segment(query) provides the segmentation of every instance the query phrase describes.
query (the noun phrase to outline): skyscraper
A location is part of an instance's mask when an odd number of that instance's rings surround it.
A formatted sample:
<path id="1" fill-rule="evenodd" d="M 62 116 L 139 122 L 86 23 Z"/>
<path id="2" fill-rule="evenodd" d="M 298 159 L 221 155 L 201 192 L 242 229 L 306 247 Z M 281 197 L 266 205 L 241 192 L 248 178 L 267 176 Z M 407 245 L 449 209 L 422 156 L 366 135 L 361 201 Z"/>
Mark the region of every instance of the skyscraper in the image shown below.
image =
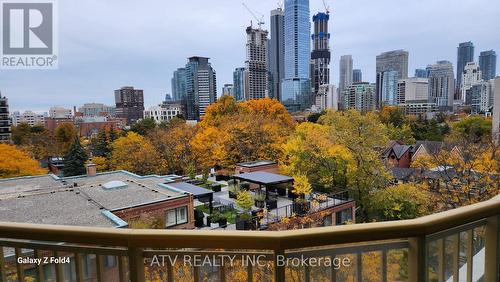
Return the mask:
<path id="1" fill-rule="evenodd" d="M 283 9 L 279 8 L 271 11 L 270 28 L 271 26 L 271 36 L 269 50 L 269 70 L 271 74 L 271 78 L 272 84 L 270 87 L 272 90 L 273 97 L 281 102 L 281 83 L 284 77 L 284 65 L 285 49 L 284 26 L 284 14 Z"/>
<path id="2" fill-rule="evenodd" d="M 245 95 L 245 87 L 246 83 L 245 74 L 245 68 L 236 68 L 234 72 L 233 73 L 233 87 L 234 97 L 236 101 L 241 101 L 244 99 Z"/>
<path id="3" fill-rule="evenodd" d="M 363 78 L 361 69 L 354 69 L 353 72 L 353 82 L 355 83 L 364 81 L 363 80 Z"/>
<path id="4" fill-rule="evenodd" d="M 223 87 L 222 91 L 222 95 L 229 96 L 233 97 L 234 99 L 234 88 L 233 84 L 225 84 Z"/>
<path id="5" fill-rule="evenodd" d="M 338 98 L 337 91 L 335 85 L 329 84 L 324 84 L 322 85 L 321 85 L 317 94 L 316 95 L 315 100 L 315 104 L 317 108 L 321 111 L 329 109 L 336 111 L 338 110 Z"/>
<path id="6" fill-rule="evenodd" d="M 312 42 L 313 50 L 311 54 L 312 66 L 311 77 L 314 93 L 317 94 L 321 85 L 328 84 L 330 83 L 330 70 L 329 66 L 331 58 L 331 54 L 329 45 L 330 35 L 328 31 L 329 14 L 321 12 L 313 16 L 314 32 L 312 36 Z"/>
<path id="7" fill-rule="evenodd" d="M 497 56 L 495 51 L 491 50 L 489 51 L 484 51 L 480 53 L 479 62 L 480 68 L 482 72 L 482 79 L 486 81 L 489 80 L 494 79 L 496 76 L 496 70 Z"/>
<path id="8" fill-rule="evenodd" d="M 268 97 L 268 82 L 269 82 L 267 66 L 268 58 L 268 39 L 267 41 L 268 32 L 260 28 L 255 29 L 251 26 L 246 28 L 247 38 L 247 43 L 246 48 L 247 52 L 246 69 L 247 80 L 248 86 L 247 85 L 248 92 L 245 93 L 245 100 L 260 99 Z"/>
<path id="9" fill-rule="evenodd" d="M 398 101 L 397 96 L 398 92 L 397 90 L 399 78 L 400 73 L 397 71 L 386 71 L 382 73 L 382 77 L 381 100 L 383 105 L 398 105 Z"/>
<path id="10" fill-rule="evenodd" d="M 196 57 L 191 57 L 186 65 L 186 82 L 187 104 L 186 112 L 188 120 L 199 120 L 204 116 L 206 108 L 211 104 L 215 102 L 217 97 L 216 76 L 216 72 L 212 67 L 208 59 L 210 58 L 194 56 Z"/>
<path id="11" fill-rule="evenodd" d="M 457 82 L 456 86 L 457 90 L 457 93 L 460 93 L 460 90 L 462 86 L 462 77 L 461 75 L 463 72 L 467 63 L 475 61 L 474 60 L 474 45 L 471 41 L 467 42 L 460 43 L 457 49 Z"/>
<path id="12" fill-rule="evenodd" d="M 3 142 L 9 142 L 11 139 L 11 126 L 9 116 L 9 109 L 8 100 L 6 97 L 2 97 L 1 92 L 0 94 L 0 143 Z"/>
<path id="13" fill-rule="evenodd" d="M 353 80 L 353 60 L 351 55 L 344 55 L 340 57 L 339 70 L 339 89 L 340 93 L 344 93 L 343 92 L 346 88 L 352 84 Z"/>
<path id="14" fill-rule="evenodd" d="M 416 69 L 415 72 L 415 77 L 420 78 L 428 78 L 429 72 L 427 69 Z"/>
<path id="15" fill-rule="evenodd" d="M 384 98 L 397 97 L 397 80 L 402 79 L 408 78 L 408 62 L 409 52 L 402 50 L 396 50 L 394 51 L 384 52 L 376 57 L 376 80 L 377 78 L 376 87 L 376 103 L 377 107 L 381 107 L 385 104 L 392 104 L 392 100 L 384 100 Z M 396 78 L 396 87 L 388 87 L 384 88 L 388 91 L 391 91 L 391 93 L 383 93 L 383 86 L 386 85 L 387 86 L 391 83 L 387 82 L 383 82 L 385 78 L 393 80 Z M 394 73 L 388 74 L 383 74 L 386 72 L 397 72 L 397 76 L 394 76 Z"/>
<path id="16" fill-rule="evenodd" d="M 414 77 L 412 78 L 403 79 L 398 81 L 398 104 L 407 104 L 424 103 L 428 102 L 429 98 L 429 79 L 425 78 Z"/>
<path id="17" fill-rule="evenodd" d="M 116 112 L 116 117 L 126 119 L 128 125 L 131 125 L 137 122 L 138 120 L 143 119 L 144 109 L 144 95 L 143 90 L 136 89 L 130 86 L 128 86 L 114 91 L 115 96 Z"/>
<path id="18" fill-rule="evenodd" d="M 472 86 L 476 84 L 482 80 L 481 77 L 482 77 L 480 69 L 478 65 L 474 62 L 471 62 L 467 63 L 462 73 L 463 74 L 456 74 L 461 76 L 462 78 L 461 94 L 460 98 L 462 102 L 466 102 L 468 100 L 467 99 L 466 95 L 468 90 L 472 88 Z"/>
<path id="19" fill-rule="evenodd" d="M 184 68 L 180 68 L 175 71 L 174 71 L 172 80 L 171 84 L 173 100 L 178 101 L 185 99 L 186 95 L 186 69 Z"/>
<path id="20" fill-rule="evenodd" d="M 455 91 L 454 78 L 454 72 L 452 63 L 448 61 L 438 61 L 436 64 L 429 66 L 430 71 L 429 74 L 429 102 L 434 103 L 442 110 L 451 110 L 453 106 L 454 95 Z"/>
<path id="21" fill-rule="evenodd" d="M 313 101 L 311 93 L 310 68 L 310 21 L 309 0 L 285 0 L 285 23 L 284 27 L 285 33 L 285 76 L 282 85 L 282 102 L 287 109 L 292 112 L 301 111 L 307 109 L 312 105 Z"/>

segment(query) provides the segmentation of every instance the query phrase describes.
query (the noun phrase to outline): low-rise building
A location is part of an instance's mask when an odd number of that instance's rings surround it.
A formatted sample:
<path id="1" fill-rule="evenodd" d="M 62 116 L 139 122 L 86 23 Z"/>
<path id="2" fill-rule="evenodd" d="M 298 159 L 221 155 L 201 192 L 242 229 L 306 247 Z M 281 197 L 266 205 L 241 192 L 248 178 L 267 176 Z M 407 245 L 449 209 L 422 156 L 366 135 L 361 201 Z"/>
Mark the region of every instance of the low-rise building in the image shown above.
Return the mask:
<path id="1" fill-rule="evenodd" d="M 50 118 L 59 119 L 72 119 L 73 117 L 72 111 L 71 109 L 67 109 L 63 107 L 57 106 L 53 107 L 51 107 L 49 111 L 49 116 Z"/>
<path id="2" fill-rule="evenodd" d="M 157 123 L 167 122 L 174 118 L 184 114 L 183 105 L 179 102 L 164 102 L 157 106 L 150 107 L 148 110 L 144 111 L 144 118 L 148 118 L 153 119 Z"/>
<path id="3" fill-rule="evenodd" d="M 86 103 L 81 107 L 77 110 L 84 116 L 89 117 L 104 116 L 111 117 L 115 117 L 116 113 L 116 108 L 112 106 L 108 106 L 104 104 L 100 103 Z"/>
<path id="4" fill-rule="evenodd" d="M 124 171 L 95 174 L 95 167 L 90 165 L 86 176 L 62 178 L 53 175 L 49 175 L 0 180 L 0 199 L 2 203 L 0 214 L 1 221 L 24 223 L 100 227 L 111 227 L 122 228 L 141 221 L 144 217 L 153 218 L 160 222 L 163 228 L 176 229 L 194 229 L 194 214 L 193 199 L 191 194 L 168 186 L 173 180 L 165 176 L 140 176 Z"/>
<path id="5" fill-rule="evenodd" d="M 30 125 L 28 126 L 44 125 L 46 117 L 46 114 L 39 114 L 32 111 L 26 111 L 22 113 L 18 111 L 12 113 L 11 117 L 12 123 L 13 126 L 17 126 L 23 123 Z"/>

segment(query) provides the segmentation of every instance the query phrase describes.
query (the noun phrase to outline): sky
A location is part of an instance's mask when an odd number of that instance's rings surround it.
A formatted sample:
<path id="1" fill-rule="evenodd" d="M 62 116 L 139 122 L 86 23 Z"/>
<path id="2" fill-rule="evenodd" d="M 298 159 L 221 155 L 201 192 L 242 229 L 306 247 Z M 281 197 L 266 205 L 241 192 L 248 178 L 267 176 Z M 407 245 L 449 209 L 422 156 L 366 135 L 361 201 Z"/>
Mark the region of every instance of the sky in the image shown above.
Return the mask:
<path id="1" fill-rule="evenodd" d="M 91 101 L 114 105 L 114 90 L 124 86 L 132 86 L 144 90 L 146 107 L 160 103 L 171 90 L 170 81 L 174 70 L 185 65 L 188 57 L 196 55 L 210 57 L 212 65 L 216 70 L 219 96 L 224 83 L 232 83 L 232 73 L 235 68 L 244 66 L 246 37 L 245 29 L 253 18 L 239 0 L 185 0 L 181 1 L 167 0 L 82 0 L 58 1 L 59 5 L 59 68 L 55 70 L 0 70 L 0 90 L 3 96 L 8 96 L 11 110 L 46 112 L 52 106 L 59 105 L 72 108 Z M 476 48 L 476 61 L 480 51 L 493 49 L 500 53 L 500 0 L 325 0 L 332 11 L 330 24 L 332 57 L 331 72 L 333 83 L 338 85 L 338 62 L 341 55 L 352 54 L 355 68 L 362 68 L 364 81 L 375 82 L 375 57 L 382 52 L 399 49 L 409 50 L 409 74 L 413 74 L 415 68 L 422 68 L 439 60 L 448 60 L 456 64 L 456 48 L 460 42 L 472 41 Z M 243 0 L 257 14 L 265 15 L 265 28 L 269 29 L 270 11 L 278 7 L 278 0 Z M 310 0 L 311 16 L 324 8 L 322 0 Z"/>

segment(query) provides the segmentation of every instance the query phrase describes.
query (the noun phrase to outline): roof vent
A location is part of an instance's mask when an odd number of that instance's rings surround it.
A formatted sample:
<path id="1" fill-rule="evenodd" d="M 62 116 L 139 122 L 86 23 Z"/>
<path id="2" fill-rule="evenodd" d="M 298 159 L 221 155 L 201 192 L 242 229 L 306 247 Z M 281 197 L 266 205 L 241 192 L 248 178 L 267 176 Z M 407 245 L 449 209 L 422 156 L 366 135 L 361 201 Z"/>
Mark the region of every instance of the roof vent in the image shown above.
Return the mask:
<path id="1" fill-rule="evenodd" d="M 128 186 L 127 184 L 121 181 L 111 181 L 102 185 L 102 187 L 106 190 L 115 189 L 124 188 Z"/>

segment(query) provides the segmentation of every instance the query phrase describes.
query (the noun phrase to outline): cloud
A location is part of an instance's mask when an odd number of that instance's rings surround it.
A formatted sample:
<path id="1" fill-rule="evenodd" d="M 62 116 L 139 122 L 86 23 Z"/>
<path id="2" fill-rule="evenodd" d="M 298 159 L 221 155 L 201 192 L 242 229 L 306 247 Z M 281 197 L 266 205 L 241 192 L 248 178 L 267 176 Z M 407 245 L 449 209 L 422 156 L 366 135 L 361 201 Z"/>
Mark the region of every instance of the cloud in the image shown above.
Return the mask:
<path id="1" fill-rule="evenodd" d="M 186 58 L 195 55 L 211 57 L 211 61 L 217 72 L 218 89 L 224 84 L 232 82 L 232 71 L 237 67 L 244 66 L 246 33 L 245 29 L 253 18 L 238 1 L 224 0 L 203 1 L 199 0 L 170 1 L 160 0 L 141 1 L 131 0 L 88 0 L 84 1 L 59 1 L 60 69 L 52 71 L 0 71 L 0 91 L 9 98 L 12 109 L 46 111 L 53 105 L 78 106 L 86 102 L 102 102 L 114 104 L 113 90 L 125 85 L 131 85 L 145 90 L 146 105 L 152 105 L 160 102 L 166 93 L 170 93 L 170 81 L 173 71 L 186 63 Z M 500 11 L 500 3 L 496 0 L 421 0 L 417 1 L 401 0 L 327 0 L 333 11 L 331 24 L 333 60 L 331 67 L 333 82 L 338 82 L 338 58 L 344 54 L 353 54 L 354 66 L 363 70 L 365 79 L 374 81 L 375 56 L 384 51 L 403 48 L 410 52 L 410 75 L 415 67 L 423 67 L 439 59 L 456 60 L 456 47 L 459 42 L 472 40 L 475 44 L 477 55 L 481 50 L 492 49 L 500 50 L 500 38 L 495 34 L 500 28 L 500 22 L 495 20 Z M 277 7 L 277 1 L 245 0 L 246 4 L 258 14 L 265 14 L 265 22 L 269 21 L 269 11 Z M 324 9 L 321 0 L 311 0 L 311 14 Z"/>

